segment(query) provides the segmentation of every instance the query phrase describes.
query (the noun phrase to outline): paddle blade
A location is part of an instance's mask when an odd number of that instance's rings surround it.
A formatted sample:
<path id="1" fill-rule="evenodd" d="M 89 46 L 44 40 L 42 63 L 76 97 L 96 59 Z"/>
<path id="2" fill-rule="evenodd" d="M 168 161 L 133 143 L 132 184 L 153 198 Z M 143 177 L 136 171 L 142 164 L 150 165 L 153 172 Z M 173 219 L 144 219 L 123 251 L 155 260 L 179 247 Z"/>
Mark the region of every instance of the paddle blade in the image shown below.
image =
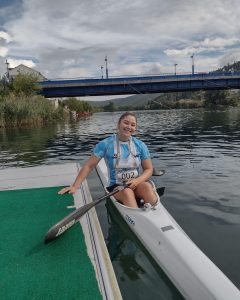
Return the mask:
<path id="1" fill-rule="evenodd" d="M 160 170 L 160 171 L 155 168 L 153 168 L 153 172 L 152 176 L 161 176 L 165 174 L 165 170 Z"/>
<path id="2" fill-rule="evenodd" d="M 165 189 L 165 187 L 160 187 L 156 189 L 157 192 L 160 197 L 164 195 Z"/>
<path id="3" fill-rule="evenodd" d="M 55 224 L 55 225 L 51 227 L 45 236 L 44 243 L 46 244 L 52 241 L 62 234 L 67 230 L 71 228 L 83 215 L 93 207 L 99 203 L 100 201 L 104 200 L 107 196 L 103 198 L 101 198 L 98 200 L 90 203 L 83 206 L 71 213 L 59 222 Z"/>
<path id="4" fill-rule="evenodd" d="M 66 231 L 72 227 L 84 214 L 99 203 L 104 200 L 108 197 L 111 196 L 125 188 L 126 187 L 119 186 L 119 187 L 110 193 L 107 194 L 95 201 L 87 204 L 74 211 L 50 228 L 45 236 L 44 243 L 47 244 L 55 239 L 61 235 Z"/>

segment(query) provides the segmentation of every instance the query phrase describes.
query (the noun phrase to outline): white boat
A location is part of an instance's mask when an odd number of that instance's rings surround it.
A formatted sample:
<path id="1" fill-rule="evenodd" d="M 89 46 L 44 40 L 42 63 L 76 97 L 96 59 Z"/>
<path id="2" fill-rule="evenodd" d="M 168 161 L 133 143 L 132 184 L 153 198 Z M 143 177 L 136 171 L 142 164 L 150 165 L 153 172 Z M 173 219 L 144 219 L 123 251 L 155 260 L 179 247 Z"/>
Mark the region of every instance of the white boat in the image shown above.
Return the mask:
<path id="1" fill-rule="evenodd" d="M 200 250 L 177 223 L 160 202 L 154 208 L 144 210 L 141 208 L 131 208 L 120 204 L 112 195 L 111 199 L 114 205 L 128 225 L 145 247 L 156 262 L 166 274 L 186 300 L 240 300 L 240 291 L 208 257 Z M 102 159 L 97 166 L 97 172 L 105 188 L 107 184 L 108 172 L 104 159 Z"/>

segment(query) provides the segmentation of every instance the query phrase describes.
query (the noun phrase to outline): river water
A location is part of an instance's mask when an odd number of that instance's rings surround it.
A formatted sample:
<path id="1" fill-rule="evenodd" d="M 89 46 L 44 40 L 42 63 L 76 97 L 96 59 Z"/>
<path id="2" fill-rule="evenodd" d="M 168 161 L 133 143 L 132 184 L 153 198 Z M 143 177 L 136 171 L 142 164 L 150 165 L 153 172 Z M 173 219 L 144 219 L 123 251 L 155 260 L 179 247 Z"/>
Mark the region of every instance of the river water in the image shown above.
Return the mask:
<path id="1" fill-rule="evenodd" d="M 163 204 L 192 239 L 225 274 L 240 288 L 240 261 L 239 257 L 240 249 L 240 203 L 239 199 L 240 183 L 240 110 L 235 108 L 214 111 L 198 109 L 194 110 L 177 110 L 143 111 L 136 112 L 138 119 L 138 129 L 137 136 L 147 144 L 151 153 L 154 165 L 158 169 L 166 171 L 165 175 L 154 179 L 157 186 L 165 186 L 166 190 L 162 200 Z M 75 123 L 64 123 L 40 128 L 6 129 L 0 129 L 0 168 L 23 167 L 51 164 L 58 164 L 73 161 L 83 162 L 90 154 L 93 147 L 97 142 L 109 134 L 115 132 L 116 124 L 121 113 L 96 113 L 91 118 Z M 182 299 L 179 294 L 170 282 L 129 230 L 111 208 L 111 203 L 100 204 L 97 210 L 111 258 L 124 299 Z M 104 193 L 95 171 L 89 177 L 89 185 L 94 199 Z"/>

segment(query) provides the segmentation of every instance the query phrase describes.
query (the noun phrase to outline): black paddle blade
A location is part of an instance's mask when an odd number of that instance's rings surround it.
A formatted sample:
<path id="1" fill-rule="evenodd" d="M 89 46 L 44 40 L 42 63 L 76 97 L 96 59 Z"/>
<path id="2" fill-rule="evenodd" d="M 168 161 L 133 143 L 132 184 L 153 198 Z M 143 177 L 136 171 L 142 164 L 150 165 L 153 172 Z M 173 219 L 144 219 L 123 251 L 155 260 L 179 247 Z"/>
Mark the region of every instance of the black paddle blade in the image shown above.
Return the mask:
<path id="1" fill-rule="evenodd" d="M 157 192 L 160 197 L 164 195 L 165 189 L 165 187 L 160 187 L 156 189 Z"/>
<path id="2" fill-rule="evenodd" d="M 102 201 L 120 191 L 126 187 L 119 186 L 113 191 L 103 196 L 97 200 L 87 204 L 74 211 L 50 228 L 46 235 L 45 236 L 44 243 L 47 244 L 55 239 L 61 235 L 66 231 L 72 227 L 85 213 Z"/>
<path id="3" fill-rule="evenodd" d="M 59 222 L 55 224 L 55 225 L 51 227 L 45 236 L 44 243 L 46 244 L 52 241 L 62 234 L 67 230 L 71 228 L 80 218 L 83 215 L 95 205 L 96 205 L 96 203 L 92 203 L 94 202 L 87 204 L 73 212 Z"/>

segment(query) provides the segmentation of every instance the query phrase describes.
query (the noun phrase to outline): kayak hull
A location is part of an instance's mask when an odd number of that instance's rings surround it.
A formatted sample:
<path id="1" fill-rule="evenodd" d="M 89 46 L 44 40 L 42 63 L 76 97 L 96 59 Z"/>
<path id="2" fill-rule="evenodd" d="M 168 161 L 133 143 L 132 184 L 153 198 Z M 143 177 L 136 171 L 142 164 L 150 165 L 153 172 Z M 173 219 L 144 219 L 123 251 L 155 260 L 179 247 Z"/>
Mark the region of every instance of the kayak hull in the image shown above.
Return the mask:
<path id="1" fill-rule="evenodd" d="M 156 262 L 163 270 L 185 299 L 198 300 L 224 300 L 228 299 L 235 300 L 240 300 L 240 292 L 237 288 L 224 274 L 192 241 L 159 201 L 157 205 L 152 209 L 148 209 L 144 210 L 139 208 L 131 208 L 120 204 L 112 195 L 111 199 L 114 205 L 128 225 L 151 255 Z M 97 167 L 97 172 L 104 186 L 106 186 L 108 176 L 105 161 L 101 160 Z"/>

